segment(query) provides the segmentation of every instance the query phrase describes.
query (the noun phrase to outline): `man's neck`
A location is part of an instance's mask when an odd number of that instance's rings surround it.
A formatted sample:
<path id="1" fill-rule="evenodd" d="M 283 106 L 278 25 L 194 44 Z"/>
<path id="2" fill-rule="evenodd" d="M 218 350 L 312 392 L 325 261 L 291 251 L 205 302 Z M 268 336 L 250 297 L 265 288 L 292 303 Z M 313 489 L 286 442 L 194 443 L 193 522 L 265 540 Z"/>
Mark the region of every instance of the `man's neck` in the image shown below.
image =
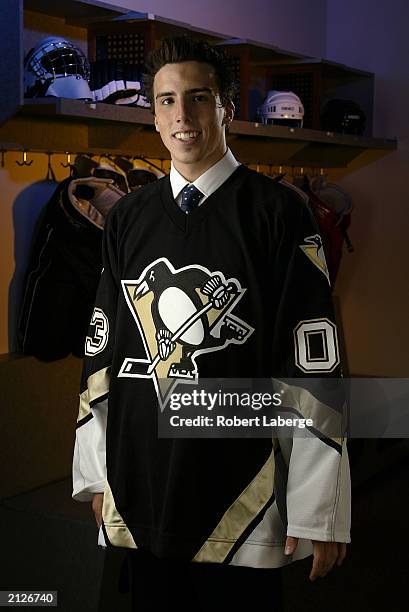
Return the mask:
<path id="1" fill-rule="evenodd" d="M 227 147 L 226 151 L 222 154 L 216 160 L 206 164 L 207 163 L 200 164 L 200 162 L 197 164 L 180 164 L 176 161 L 172 161 L 173 165 L 178 172 L 190 183 L 192 183 L 201 176 L 208 170 L 221 160 L 227 152 Z"/>

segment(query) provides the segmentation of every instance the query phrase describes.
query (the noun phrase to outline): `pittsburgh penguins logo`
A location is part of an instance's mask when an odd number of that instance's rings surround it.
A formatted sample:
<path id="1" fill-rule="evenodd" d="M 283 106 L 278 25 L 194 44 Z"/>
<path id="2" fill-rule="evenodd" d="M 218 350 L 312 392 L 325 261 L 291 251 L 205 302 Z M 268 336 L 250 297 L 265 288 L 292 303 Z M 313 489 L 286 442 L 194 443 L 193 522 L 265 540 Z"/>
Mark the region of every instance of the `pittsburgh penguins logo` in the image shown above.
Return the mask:
<path id="1" fill-rule="evenodd" d="M 328 283 L 330 284 L 329 274 L 326 261 L 321 236 L 318 234 L 314 234 L 316 235 L 309 236 L 304 239 L 304 244 L 299 246 L 300 247 L 313 264 L 324 274 L 327 279 Z"/>
<path id="2" fill-rule="evenodd" d="M 179 382 L 196 384 L 199 377 L 199 365 L 196 358 L 201 354 L 223 349 L 230 343 L 240 344 L 246 341 L 254 329 L 231 313 L 245 292 L 236 278 L 226 279 L 222 272 L 212 272 L 200 265 L 187 266 L 176 270 L 166 258 L 160 258 L 148 266 L 137 280 L 123 280 L 122 286 L 125 297 L 142 337 L 146 354 L 145 358 L 126 357 L 117 376 L 123 377 L 146 378 L 153 378 L 160 406 L 163 411 L 168 397 Z"/>

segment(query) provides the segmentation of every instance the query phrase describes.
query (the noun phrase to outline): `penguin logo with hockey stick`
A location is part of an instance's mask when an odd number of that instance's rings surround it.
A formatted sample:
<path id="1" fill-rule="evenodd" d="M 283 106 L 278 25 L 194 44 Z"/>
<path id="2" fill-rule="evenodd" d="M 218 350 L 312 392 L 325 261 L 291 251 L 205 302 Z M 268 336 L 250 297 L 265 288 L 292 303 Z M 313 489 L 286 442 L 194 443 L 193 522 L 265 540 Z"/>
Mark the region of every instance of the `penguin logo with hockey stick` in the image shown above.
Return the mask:
<path id="1" fill-rule="evenodd" d="M 196 359 L 201 354 L 223 349 L 230 343 L 240 344 L 246 341 L 254 329 L 231 313 L 245 292 L 237 279 L 231 278 L 226 280 L 222 272 L 212 272 L 200 265 L 187 266 L 176 270 L 166 258 L 160 258 L 148 266 L 137 280 L 123 280 L 122 286 L 126 301 L 132 313 L 143 341 L 146 354 L 145 358 L 126 357 L 117 376 L 121 377 L 142 378 L 153 378 L 161 410 L 165 406 L 167 399 L 179 382 L 197 384 L 199 376 L 199 367 Z"/>

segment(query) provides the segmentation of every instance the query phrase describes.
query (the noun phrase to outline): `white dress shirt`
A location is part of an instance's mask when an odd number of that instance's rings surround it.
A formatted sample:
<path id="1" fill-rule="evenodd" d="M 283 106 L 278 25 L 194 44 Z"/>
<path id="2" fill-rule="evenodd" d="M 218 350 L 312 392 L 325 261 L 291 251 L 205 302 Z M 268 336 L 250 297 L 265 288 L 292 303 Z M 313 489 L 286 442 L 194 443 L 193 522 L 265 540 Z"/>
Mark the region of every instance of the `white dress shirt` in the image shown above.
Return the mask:
<path id="1" fill-rule="evenodd" d="M 177 204 L 180 206 L 182 198 L 181 191 L 188 185 L 193 185 L 204 194 L 199 202 L 199 206 L 214 192 L 223 184 L 240 164 L 235 158 L 229 147 L 222 158 L 207 170 L 192 183 L 182 176 L 172 163 L 170 173 L 170 180 L 173 196 Z"/>

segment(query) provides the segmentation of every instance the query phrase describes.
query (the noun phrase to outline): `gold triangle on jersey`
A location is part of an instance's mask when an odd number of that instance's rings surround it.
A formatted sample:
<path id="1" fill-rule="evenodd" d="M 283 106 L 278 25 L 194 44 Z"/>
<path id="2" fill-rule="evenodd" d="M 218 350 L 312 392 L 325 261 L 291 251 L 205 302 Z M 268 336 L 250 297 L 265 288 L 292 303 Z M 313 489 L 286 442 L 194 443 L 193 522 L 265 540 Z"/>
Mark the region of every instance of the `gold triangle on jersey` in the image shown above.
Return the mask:
<path id="1" fill-rule="evenodd" d="M 321 238 L 318 233 L 314 235 L 306 237 L 303 244 L 299 245 L 301 249 L 314 265 L 324 274 L 330 284 L 329 274 L 324 252 Z"/>

